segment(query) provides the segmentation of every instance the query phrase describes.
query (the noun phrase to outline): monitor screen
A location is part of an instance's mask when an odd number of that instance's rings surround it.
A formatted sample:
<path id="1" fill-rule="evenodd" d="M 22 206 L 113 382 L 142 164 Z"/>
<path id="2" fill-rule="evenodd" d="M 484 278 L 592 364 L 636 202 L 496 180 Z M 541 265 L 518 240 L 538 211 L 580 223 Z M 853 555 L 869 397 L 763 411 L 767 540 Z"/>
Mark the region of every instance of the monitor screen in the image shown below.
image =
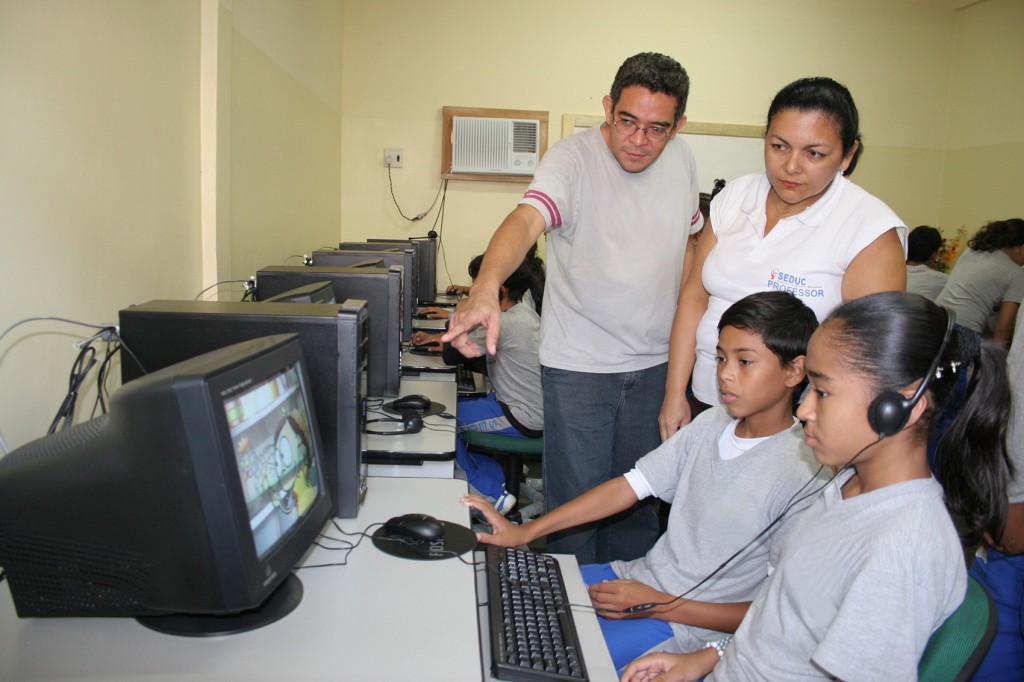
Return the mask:
<path id="1" fill-rule="evenodd" d="M 257 556 L 262 560 L 306 513 L 324 488 L 313 451 L 309 413 L 304 401 L 298 367 L 294 365 L 257 383 L 245 385 L 236 391 L 226 391 L 222 397 L 239 479 L 243 493 Z"/>
<path id="2" fill-rule="evenodd" d="M 121 358 L 122 383 L 127 384 L 151 372 L 227 345 L 272 334 L 296 333 L 303 345 L 321 440 L 323 444 L 327 480 L 334 503 L 334 515 L 343 518 L 355 518 L 366 490 L 365 437 L 361 423 L 362 403 L 367 391 L 368 315 L 366 302 L 348 299 L 342 304 L 249 303 L 221 301 L 152 301 L 121 310 L 119 314 L 120 332 L 124 349 Z"/>
<path id="3" fill-rule="evenodd" d="M 402 298 L 402 342 L 410 342 L 412 333 L 412 320 L 416 305 L 415 259 L 416 251 L 410 246 L 409 248 L 393 249 L 376 253 L 374 259 L 386 267 L 395 266 L 402 266 L 402 282 L 401 286 Z M 367 267 L 367 252 L 358 250 L 326 249 L 318 249 L 312 253 L 312 266 L 349 267 Z"/>
<path id="4" fill-rule="evenodd" d="M 262 268 L 256 273 L 256 293 L 259 300 L 313 281 L 329 280 L 333 283 L 336 300 L 357 299 L 366 301 L 369 315 L 368 394 L 374 397 L 397 397 L 400 387 L 402 354 L 401 325 L 401 268 L 392 265 L 389 269 L 275 265 Z"/>
<path id="5" fill-rule="evenodd" d="M 321 447 L 302 346 L 295 335 L 275 335 L 225 347 L 153 373 L 114 391 L 107 414 L 25 445 L 0 461 L 0 558 L 19 617 L 132 616 L 154 630 L 181 635 L 227 634 L 253 629 L 283 617 L 297 605 L 302 586 L 292 572 L 330 516 L 331 500 L 322 477 Z"/>

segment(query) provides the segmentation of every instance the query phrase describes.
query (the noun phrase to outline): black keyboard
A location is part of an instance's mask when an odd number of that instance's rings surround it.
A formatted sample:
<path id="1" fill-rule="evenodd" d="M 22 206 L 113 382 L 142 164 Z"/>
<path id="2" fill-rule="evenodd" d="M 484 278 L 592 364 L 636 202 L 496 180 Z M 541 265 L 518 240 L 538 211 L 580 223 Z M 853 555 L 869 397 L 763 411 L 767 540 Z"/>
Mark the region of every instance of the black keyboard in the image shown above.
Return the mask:
<path id="1" fill-rule="evenodd" d="M 457 386 L 457 392 L 462 395 L 479 394 L 483 391 L 477 386 L 475 372 L 465 365 L 456 365 L 455 375 Z"/>
<path id="2" fill-rule="evenodd" d="M 524 550 L 487 545 L 485 551 L 492 668 L 494 678 L 516 682 L 527 682 L 556 680 L 582 682 L 588 680 L 578 637 L 558 562 L 552 556 Z"/>

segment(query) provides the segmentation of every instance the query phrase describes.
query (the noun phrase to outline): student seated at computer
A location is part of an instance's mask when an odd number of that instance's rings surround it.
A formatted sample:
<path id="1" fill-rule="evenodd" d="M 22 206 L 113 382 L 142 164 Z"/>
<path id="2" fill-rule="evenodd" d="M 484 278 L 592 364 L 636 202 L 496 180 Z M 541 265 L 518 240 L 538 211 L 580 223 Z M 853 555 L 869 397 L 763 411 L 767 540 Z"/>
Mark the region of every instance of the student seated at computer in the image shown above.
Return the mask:
<path id="1" fill-rule="evenodd" d="M 527 298 L 539 297 L 538 284 L 529 261 L 524 261 L 510 277 L 506 279 L 499 292 L 502 315 L 502 328 L 495 355 L 486 355 L 484 368 L 475 365 L 481 358 L 466 359 L 453 349 L 445 349 L 445 360 L 451 364 L 466 363 L 476 370 L 485 369 L 492 390 L 484 397 L 459 397 L 458 402 L 458 431 L 481 431 L 526 438 L 543 436 L 543 399 L 538 351 L 539 345 L 540 317 L 532 305 L 523 301 Z M 485 455 L 469 451 L 460 437 L 457 442 L 456 458 L 472 487 L 479 491 L 498 512 L 504 515 L 514 508 L 517 499 L 505 490 L 504 471 L 495 460 Z M 471 262 L 470 273 L 475 276 L 483 256 Z"/>
<path id="2" fill-rule="evenodd" d="M 538 256 L 538 244 L 534 243 L 527 253 L 525 260 L 529 262 L 533 269 L 535 280 L 540 283 L 540 289 L 542 290 L 546 275 L 544 261 Z M 451 284 L 446 289 L 446 294 L 461 296 L 469 296 L 473 285 L 465 285 Z M 475 270 L 472 260 L 470 264 L 470 277 L 475 282 L 476 274 L 479 270 L 479 265 L 482 260 L 482 256 L 477 256 L 474 260 L 476 263 Z M 541 308 L 535 305 L 539 313 Z"/>
<path id="3" fill-rule="evenodd" d="M 694 680 L 710 672 L 707 681 L 786 680 L 916 680 L 919 660 L 931 635 L 962 602 L 968 584 L 962 546 L 975 545 L 985 532 L 997 538 L 1006 518 L 1006 487 L 1009 476 L 1004 439 L 1009 407 L 1009 389 L 1002 352 L 987 344 L 979 357 L 963 351 L 962 332 L 953 331 L 947 311 L 919 295 L 886 291 L 855 299 L 837 308 L 823 322 L 809 344 L 806 363 L 811 388 L 797 412 L 817 461 L 840 471 L 788 534 L 780 560 L 750 607 L 732 642 L 721 640 L 712 648 L 683 655 L 652 654 L 630 664 L 622 680 Z M 940 409 L 953 392 L 959 373 L 973 372 L 966 399 L 940 449 L 937 480 L 933 476 L 926 457 L 928 434 Z M 950 515 L 959 518 L 960 538 Z"/>
<path id="4" fill-rule="evenodd" d="M 477 533 L 481 542 L 517 547 L 551 532 L 584 524 L 597 524 L 654 495 L 672 504 L 665 533 L 643 558 L 580 567 L 616 668 L 651 650 L 693 651 L 734 631 L 776 561 L 783 536 L 826 478 L 802 440 L 803 434 L 793 415 L 794 402 L 805 382 L 804 359 L 807 343 L 818 324 L 814 312 L 789 292 L 771 291 L 751 294 L 729 307 L 719 321 L 717 378 L 722 404 L 707 410 L 657 448 L 640 459 L 633 470 L 596 487 L 534 520 L 517 527 L 487 509 L 483 500 L 469 495 L 463 503 L 482 511 L 493 528 L 491 533 Z"/>

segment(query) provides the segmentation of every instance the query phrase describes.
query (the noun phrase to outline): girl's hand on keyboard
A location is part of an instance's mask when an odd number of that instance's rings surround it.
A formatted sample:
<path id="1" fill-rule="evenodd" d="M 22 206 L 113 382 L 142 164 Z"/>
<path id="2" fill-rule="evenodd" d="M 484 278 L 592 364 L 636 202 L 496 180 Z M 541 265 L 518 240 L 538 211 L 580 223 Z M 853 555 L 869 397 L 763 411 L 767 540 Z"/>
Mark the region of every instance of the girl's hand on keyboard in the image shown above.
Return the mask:
<path id="1" fill-rule="evenodd" d="M 687 682 L 700 679 L 710 672 L 720 659 L 715 649 L 704 649 L 688 654 L 679 654 L 657 653 L 647 655 L 635 660 L 628 665 L 621 678 L 621 682 L 645 682 L 656 679 L 660 682 Z"/>
<path id="2" fill-rule="evenodd" d="M 491 526 L 492 532 L 486 533 L 480 532 L 476 533 L 477 540 L 484 543 L 508 547 L 516 547 L 527 543 L 532 539 L 522 526 L 514 524 L 501 515 L 488 501 L 479 495 L 467 494 L 460 499 L 461 503 L 479 511 L 485 518 L 487 523 Z"/>

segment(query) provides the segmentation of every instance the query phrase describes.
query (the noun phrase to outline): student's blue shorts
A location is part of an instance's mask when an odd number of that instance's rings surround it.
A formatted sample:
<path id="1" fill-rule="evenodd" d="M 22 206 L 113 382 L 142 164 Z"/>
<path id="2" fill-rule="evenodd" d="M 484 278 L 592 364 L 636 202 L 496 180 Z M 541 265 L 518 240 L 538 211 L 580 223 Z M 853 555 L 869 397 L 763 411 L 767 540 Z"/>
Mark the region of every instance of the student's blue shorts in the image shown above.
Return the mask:
<path id="1" fill-rule="evenodd" d="M 675 638 L 672 629 L 667 622 L 652 618 L 616 619 L 607 619 L 598 615 L 598 620 L 607 646 L 619 676 L 630 662 L 666 641 Z M 584 583 L 589 585 L 604 581 L 619 579 L 608 563 L 580 565 L 580 570 Z"/>

